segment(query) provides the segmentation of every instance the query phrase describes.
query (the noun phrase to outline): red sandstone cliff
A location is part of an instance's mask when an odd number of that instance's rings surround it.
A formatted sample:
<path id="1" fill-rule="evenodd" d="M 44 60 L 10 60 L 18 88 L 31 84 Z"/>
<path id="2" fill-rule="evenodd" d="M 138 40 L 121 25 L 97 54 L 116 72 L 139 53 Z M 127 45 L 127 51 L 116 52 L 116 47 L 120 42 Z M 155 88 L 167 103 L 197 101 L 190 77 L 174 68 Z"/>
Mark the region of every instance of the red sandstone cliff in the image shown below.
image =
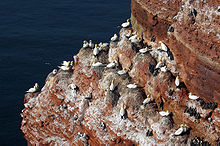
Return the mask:
<path id="1" fill-rule="evenodd" d="M 124 144 L 129 145 L 169 145 L 173 144 L 180 145 L 187 145 L 194 144 L 198 142 L 209 143 L 215 145 L 219 142 L 220 128 L 220 108 L 215 103 L 219 103 L 219 84 L 220 80 L 219 75 L 220 70 L 219 65 L 219 13 L 216 7 L 218 4 L 214 1 L 205 2 L 195 1 L 182 1 L 136 0 L 132 0 L 132 14 L 131 18 L 133 31 L 137 31 L 140 36 L 143 35 L 144 40 L 144 44 L 135 45 L 131 43 L 126 36 L 129 29 L 121 28 L 119 42 L 111 42 L 109 48 L 101 51 L 97 57 L 93 57 L 93 50 L 89 48 L 81 49 L 75 59 L 75 63 L 71 71 L 65 71 L 59 70 L 55 76 L 51 72 L 47 78 L 44 86 L 40 92 L 34 93 L 27 93 L 25 96 L 25 108 L 22 112 L 23 119 L 21 128 L 28 142 L 32 145 L 36 144 L 45 145 L 80 145 L 87 144 L 92 145 L 109 144 L 120 145 Z M 115 59 L 119 62 L 118 66 L 110 69 L 105 67 L 92 67 L 93 61 L 99 61 L 106 65 Z M 167 72 L 153 70 L 161 57 L 162 56 L 166 62 Z M 158 51 L 159 46 L 158 41 L 163 41 L 170 48 L 169 55 L 162 51 Z M 178 137 L 174 135 L 175 131 L 179 128 L 181 124 L 187 124 L 187 131 Z M 127 118 L 122 120 L 120 114 L 121 102 L 126 105 Z M 200 96 L 200 100 L 190 100 L 188 96 L 188 91 Z M 144 54 L 137 51 L 143 47 L 143 45 L 147 45 L 152 50 Z M 178 73 L 182 82 L 180 87 L 176 87 L 174 81 Z M 67 87 L 70 83 L 74 83 L 78 88 L 76 93 Z M 150 103 L 144 105 L 143 102 L 147 95 L 151 95 L 152 99 Z M 162 117 L 158 112 L 163 110 L 171 112 L 169 116 Z M 129 83 L 137 83 L 138 88 L 134 89 L 130 89 L 126 87 Z M 108 89 L 113 78 L 116 87 L 113 92 Z M 128 71 L 125 75 L 119 75 L 117 72 L 123 68 Z M 196 137 L 204 138 L 203 141 Z M 87 98 L 89 94 L 91 97 Z"/>

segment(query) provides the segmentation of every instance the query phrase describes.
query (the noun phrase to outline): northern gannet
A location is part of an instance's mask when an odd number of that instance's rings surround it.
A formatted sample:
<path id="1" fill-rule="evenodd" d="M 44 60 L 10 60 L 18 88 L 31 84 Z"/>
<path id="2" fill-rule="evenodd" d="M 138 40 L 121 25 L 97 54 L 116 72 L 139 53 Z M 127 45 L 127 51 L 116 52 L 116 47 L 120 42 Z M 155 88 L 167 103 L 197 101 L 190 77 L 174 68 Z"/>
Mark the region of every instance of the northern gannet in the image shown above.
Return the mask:
<path id="1" fill-rule="evenodd" d="M 68 66 L 70 62 L 68 61 L 63 61 L 61 65 L 66 66 Z"/>
<path id="2" fill-rule="evenodd" d="M 175 80 L 175 85 L 178 87 L 180 84 L 179 76 L 177 76 Z"/>
<path id="3" fill-rule="evenodd" d="M 134 39 L 137 39 L 138 36 L 137 35 L 136 30 L 129 39 L 130 41 Z"/>
<path id="4" fill-rule="evenodd" d="M 126 106 L 122 103 L 121 105 L 120 112 L 121 119 L 125 119 L 126 110 Z"/>
<path id="5" fill-rule="evenodd" d="M 133 84 L 129 84 L 128 83 L 127 88 L 133 89 L 137 88 L 137 84 L 135 83 Z"/>
<path id="6" fill-rule="evenodd" d="M 143 48 L 139 50 L 139 52 L 144 54 L 144 52 L 145 54 L 148 50 L 147 46 L 146 48 Z"/>
<path id="7" fill-rule="evenodd" d="M 160 111 L 159 114 L 164 117 L 169 115 L 169 112 L 168 111 L 164 112 L 166 111 Z"/>
<path id="8" fill-rule="evenodd" d="M 155 68 L 156 69 L 162 67 L 162 63 L 163 65 L 162 60 L 161 58 L 160 60 L 157 64 Z"/>
<path id="9" fill-rule="evenodd" d="M 199 98 L 198 96 L 194 95 L 193 96 L 190 92 L 189 94 L 189 98 L 193 100 L 195 100 Z"/>
<path id="10" fill-rule="evenodd" d="M 108 68 L 112 68 L 116 66 L 116 63 L 114 62 L 109 63 L 106 67 Z"/>
<path id="11" fill-rule="evenodd" d="M 125 28 L 129 27 L 130 23 L 129 19 L 126 20 L 128 21 L 123 23 L 120 25 L 124 28 Z"/>
<path id="12" fill-rule="evenodd" d="M 54 69 L 52 72 L 53 76 L 54 75 L 57 73 L 57 69 Z"/>
<path id="13" fill-rule="evenodd" d="M 94 48 L 94 43 L 92 43 L 92 40 L 89 40 L 89 46 L 90 48 Z"/>
<path id="14" fill-rule="evenodd" d="M 97 44 L 95 44 L 95 47 L 93 51 L 93 55 L 96 56 L 99 54 L 99 46 L 98 48 Z"/>
<path id="15" fill-rule="evenodd" d="M 70 70 L 70 65 L 66 66 L 59 66 L 57 67 L 64 71 L 66 71 Z"/>
<path id="16" fill-rule="evenodd" d="M 99 67 L 106 66 L 104 64 L 100 62 L 95 62 L 97 63 L 93 62 L 92 66 L 95 67 Z"/>
<path id="17" fill-rule="evenodd" d="M 115 88 L 114 81 L 113 79 L 112 81 L 109 88 L 111 90 L 109 91 L 114 91 Z"/>
<path id="18" fill-rule="evenodd" d="M 120 70 L 117 72 L 119 75 L 123 75 L 127 73 L 128 72 L 124 69 Z"/>
<path id="19" fill-rule="evenodd" d="M 141 38 L 139 37 L 138 37 L 134 39 L 131 39 L 131 43 L 135 43 L 136 44 L 141 42 Z"/>
<path id="20" fill-rule="evenodd" d="M 167 51 L 168 50 L 167 47 L 163 42 L 159 41 L 159 44 L 161 44 L 161 48 L 163 51 Z"/>
<path id="21" fill-rule="evenodd" d="M 150 103 L 150 101 L 153 99 L 149 96 L 151 95 L 147 95 L 147 98 L 143 101 L 143 105 Z"/>
<path id="22" fill-rule="evenodd" d="M 174 135 L 177 136 L 181 135 L 182 133 L 186 132 L 187 128 L 187 126 L 182 124 L 181 124 L 179 129 L 175 131 Z"/>
<path id="23" fill-rule="evenodd" d="M 68 88 L 73 90 L 77 89 L 77 86 L 76 85 L 72 83 L 73 84 L 70 84 L 67 86 Z"/>
<path id="24" fill-rule="evenodd" d="M 164 66 L 160 68 L 161 72 L 166 72 L 167 70 L 166 66 Z"/>
<path id="25" fill-rule="evenodd" d="M 117 40 L 118 38 L 117 34 L 113 34 L 115 35 L 111 38 L 111 42 L 112 40 L 113 42 Z"/>
<path id="26" fill-rule="evenodd" d="M 34 87 L 29 89 L 29 90 L 25 92 L 29 93 L 33 93 L 37 91 L 39 87 L 38 83 L 35 83 Z"/>
<path id="27" fill-rule="evenodd" d="M 83 48 L 85 48 L 89 47 L 89 43 L 85 40 L 83 42 Z"/>

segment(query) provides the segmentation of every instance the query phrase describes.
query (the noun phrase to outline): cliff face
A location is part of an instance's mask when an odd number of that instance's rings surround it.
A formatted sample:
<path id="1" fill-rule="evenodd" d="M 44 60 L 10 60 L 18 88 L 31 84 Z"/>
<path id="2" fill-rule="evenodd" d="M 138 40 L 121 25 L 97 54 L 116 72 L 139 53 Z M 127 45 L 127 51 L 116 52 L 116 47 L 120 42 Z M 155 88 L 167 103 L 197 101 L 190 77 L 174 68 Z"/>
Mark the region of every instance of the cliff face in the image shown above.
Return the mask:
<path id="1" fill-rule="evenodd" d="M 150 40 L 153 35 L 157 42 L 163 40 L 172 51 L 179 71 L 182 79 L 189 90 L 207 101 L 213 101 L 220 103 L 220 54 L 219 48 L 220 46 L 220 40 L 219 42 L 220 34 L 219 24 L 220 18 L 220 13 L 218 8 L 219 2 L 212 0 L 207 1 L 193 0 L 175 0 L 171 1 L 151 0 L 132 0 L 132 22 L 133 26 L 138 32 L 144 36 L 145 40 Z"/>
<path id="2" fill-rule="evenodd" d="M 27 93 L 24 100 L 25 104 L 25 108 L 20 115 L 23 117 L 21 128 L 29 144 L 52 145 L 79 145 L 88 144 L 92 145 L 109 144 L 120 145 L 124 144 L 131 145 L 155 145 L 186 144 L 184 145 L 203 143 L 216 144 L 219 142 L 220 128 L 220 107 L 215 103 L 219 103 L 219 63 L 219 33 L 217 21 L 219 17 L 218 11 L 214 9 L 217 4 L 213 1 L 203 3 L 195 1 L 185 1 L 184 6 L 181 1 L 162 1 L 132 0 L 132 28 L 121 28 L 119 41 L 111 42 L 109 46 L 102 50 L 96 58 L 93 54 L 93 50 L 89 48 L 82 48 L 75 58 L 74 63 L 70 71 L 59 70 L 56 74 L 50 73 L 46 79 L 45 85 L 40 92 L 34 93 Z M 128 30 L 137 31 L 140 36 L 143 34 L 144 42 L 136 44 L 133 43 L 126 37 Z M 166 71 L 159 70 L 155 68 L 161 57 L 166 63 Z M 175 136 L 176 130 L 180 128 L 181 124 L 185 124 L 184 132 L 180 136 Z M 169 47 L 168 51 L 161 51 L 161 47 L 158 41 L 163 41 Z M 189 99 L 188 91 L 200 96 L 200 98 L 196 100 Z M 116 60 L 119 63 L 114 68 L 107 68 L 106 65 Z M 122 102 L 125 106 L 125 115 L 123 120 L 120 114 Z M 180 75 L 181 82 L 179 87 L 176 87 L 175 82 L 176 75 Z M 132 89 L 126 88 L 129 83 L 136 83 L 139 88 Z M 152 50 L 143 54 L 138 51 L 145 46 Z M 91 66 L 93 63 L 99 61 L 105 65 L 98 67 Z M 161 116 L 159 111 L 167 111 L 171 114 L 167 116 Z M 76 91 L 67 87 L 71 84 L 78 86 Z M 142 104 L 147 97 L 150 94 L 150 103 Z M 114 91 L 110 91 L 110 86 L 113 80 L 115 87 Z M 126 73 L 121 75 L 117 72 L 123 69 Z M 210 44 L 213 47 L 207 49 Z M 192 15 L 188 15 L 193 11 Z"/>

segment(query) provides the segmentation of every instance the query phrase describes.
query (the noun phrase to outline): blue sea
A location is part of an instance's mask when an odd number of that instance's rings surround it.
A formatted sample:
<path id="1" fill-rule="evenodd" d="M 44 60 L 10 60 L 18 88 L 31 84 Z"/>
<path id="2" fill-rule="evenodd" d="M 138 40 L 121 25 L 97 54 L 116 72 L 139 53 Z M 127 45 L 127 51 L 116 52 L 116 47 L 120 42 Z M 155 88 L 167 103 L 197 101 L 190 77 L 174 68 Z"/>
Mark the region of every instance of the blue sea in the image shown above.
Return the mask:
<path id="1" fill-rule="evenodd" d="M 130 17 L 130 0 L 74 0 L 1 0 L 0 5 L 0 100 L 0 145 L 15 146 L 25 146 L 27 143 L 20 128 L 21 119 L 20 115 L 21 111 L 24 107 L 23 102 L 25 91 L 32 86 L 36 82 L 38 82 L 41 88 L 43 86 L 46 76 L 64 60 L 71 60 L 73 55 L 77 54 L 82 44 L 82 41 L 91 39 L 98 43 L 99 41 L 108 42 L 111 36 L 119 31 L 119 25 Z"/>

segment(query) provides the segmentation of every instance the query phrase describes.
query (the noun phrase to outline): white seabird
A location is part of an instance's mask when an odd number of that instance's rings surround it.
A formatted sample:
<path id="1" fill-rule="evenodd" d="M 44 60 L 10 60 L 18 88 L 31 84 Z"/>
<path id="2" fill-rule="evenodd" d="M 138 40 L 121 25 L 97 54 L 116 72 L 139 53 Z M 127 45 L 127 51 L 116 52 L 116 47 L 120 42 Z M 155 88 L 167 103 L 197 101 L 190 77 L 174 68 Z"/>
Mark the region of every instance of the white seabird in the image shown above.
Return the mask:
<path id="1" fill-rule="evenodd" d="M 134 39 L 137 39 L 138 36 L 137 35 L 135 31 L 129 39 L 130 41 Z"/>
<path id="2" fill-rule="evenodd" d="M 74 90 L 78 87 L 74 84 L 72 83 L 68 85 L 68 88 Z"/>
<path id="3" fill-rule="evenodd" d="M 120 75 L 123 75 L 127 73 L 127 72 L 124 68 L 123 70 L 119 70 L 117 73 Z"/>
<path id="4" fill-rule="evenodd" d="M 116 66 L 116 63 L 114 62 L 109 63 L 106 67 L 108 68 L 112 68 Z"/>
<path id="5" fill-rule="evenodd" d="M 110 88 L 110 91 L 114 91 L 115 88 L 114 81 L 113 79 L 112 81 L 109 88 Z"/>
<path id="6" fill-rule="evenodd" d="M 113 34 L 115 35 L 111 38 L 111 42 L 112 40 L 113 42 L 117 40 L 118 38 L 117 34 Z"/>
<path id="7" fill-rule="evenodd" d="M 68 66 L 59 66 L 57 67 L 64 71 L 68 71 L 70 68 L 69 64 Z"/>
<path id="8" fill-rule="evenodd" d="M 53 76 L 54 75 L 57 73 L 57 69 L 54 69 L 52 72 Z"/>
<path id="9" fill-rule="evenodd" d="M 89 46 L 90 48 L 94 48 L 94 43 L 92 43 L 92 40 L 89 40 Z"/>
<path id="10" fill-rule="evenodd" d="M 143 101 L 143 105 L 150 103 L 150 101 L 153 99 L 149 96 L 151 95 L 147 95 L 147 98 Z"/>
<path id="11" fill-rule="evenodd" d="M 135 83 L 133 84 L 129 84 L 128 83 L 127 88 L 133 89 L 137 88 L 137 84 Z"/>
<path id="12" fill-rule="evenodd" d="M 181 125 L 179 129 L 175 131 L 174 135 L 177 136 L 181 135 L 184 131 L 185 133 L 187 129 L 186 130 L 186 125 L 181 124 Z"/>
<path id="13" fill-rule="evenodd" d="M 29 90 L 25 92 L 29 93 L 33 93 L 37 91 L 39 87 L 38 83 L 35 83 L 34 87 L 29 89 Z"/>
<path id="14" fill-rule="evenodd" d="M 164 117 L 169 115 L 169 112 L 168 111 L 164 112 L 166 111 L 160 111 L 159 114 Z"/>
<path id="15" fill-rule="evenodd" d="M 157 64 L 155 68 L 156 69 L 160 68 L 161 66 L 162 68 L 162 63 L 163 65 L 162 60 L 161 58 L 160 60 Z"/>
<path id="16" fill-rule="evenodd" d="M 83 48 L 85 48 L 89 47 L 89 43 L 85 40 L 83 42 Z"/>
<path id="17" fill-rule="evenodd" d="M 123 103 L 121 104 L 120 113 L 121 119 L 125 119 L 126 107 Z"/>
<path id="18" fill-rule="evenodd" d="M 94 67 L 101 67 L 106 66 L 104 64 L 100 62 L 96 62 L 95 64 L 95 62 L 91 65 Z"/>
<path id="19" fill-rule="evenodd" d="M 63 61 L 61 65 L 66 66 L 68 66 L 70 62 L 68 61 Z"/>
<path id="20" fill-rule="evenodd" d="M 164 66 L 160 68 L 161 72 L 166 72 L 167 70 L 166 66 Z"/>
<path id="21" fill-rule="evenodd" d="M 163 51 L 167 51 L 169 49 L 167 47 L 163 42 L 159 41 L 159 44 L 161 44 L 161 48 Z"/>
<path id="22" fill-rule="evenodd" d="M 99 54 L 99 46 L 98 48 L 97 44 L 95 44 L 95 47 L 93 51 L 93 55 L 96 56 Z"/>
<path id="23" fill-rule="evenodd" d="M 147 52 L 148 50 L 147 46 L 146 48 L 143 48 L 138 51 L 143 54 Z"/>
<path id="24" fill-rule="evenodd" d="M 126 20 L 128 21 L 123 23 L 120 25 L 124 28 L 125 28 L 129 27 L 130 23 L 129 19 Z"/>
<path id="25" fill-rule="evenodd" d="M 189 98 L 193 100 L 195 100 L 199 98 L 198 96 L 194 95 L 193 96 L 190 92 L 189 94 Z"/>
<path id="26" fill-rule="evenodd" d="M 74 61 L 71 61 L 70 64 L 70 66 L 73 66 L 74 65 Z"/>
<path id="27" fill-rule="evenodd" d="M 141 38 L 139 37 L 138 37 L 134 39 L 131 39 L 131 43 L 133 43 L 137 44 L 141 42 Z"/>
<path id="28" fill-rule="evenodd" d="M 175 80 L 175 85 L 178 87 L 180 84 L 179 76 L 177 76 Z"/>

